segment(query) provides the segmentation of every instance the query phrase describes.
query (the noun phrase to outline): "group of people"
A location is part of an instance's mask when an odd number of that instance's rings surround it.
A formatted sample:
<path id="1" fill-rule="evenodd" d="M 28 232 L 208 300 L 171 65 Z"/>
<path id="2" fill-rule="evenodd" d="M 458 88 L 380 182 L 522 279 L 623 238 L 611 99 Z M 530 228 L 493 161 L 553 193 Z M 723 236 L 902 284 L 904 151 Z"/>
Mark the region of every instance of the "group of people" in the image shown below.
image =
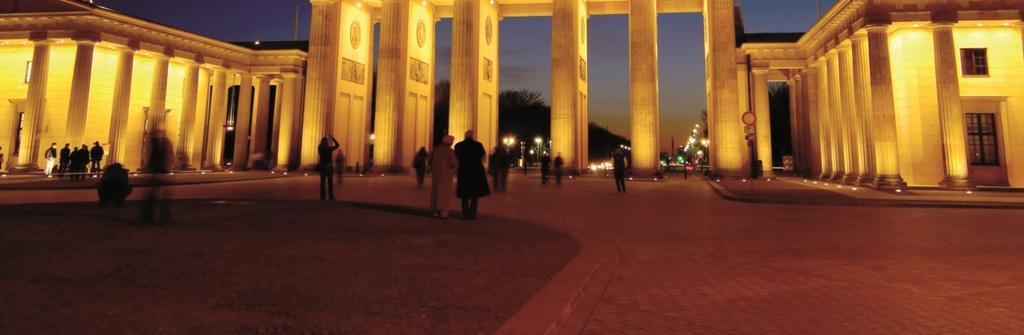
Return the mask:
<path id="1" fill-rule="evenodd" d="M 563 174 L 564 160 L 559 153 L 553 161 L 549 156 L 544 156 L 540 158 L 541 181 L 543 185 L 546 185 L 552 173 L 551 168 L 554 162 L 554 175 L 557 187 L 561 185 Z"/>
<path id="2" fill-rule="evenodd" d="M 72 181 L 85 179 L 86 174 L 91 173 L 96 173 L 101 171 L 101 163 L 105 154 L 103 148 L 97 140 L 91 150 L 85 143 L 80 147 L 72 148 L 68 142 L 58 153 L 57 146 L 55 142 L 44 152 L 44 157 L 46 161 L 44 172 L 47 177 L 56 174 L 60 179 L 67 175 Z"/>

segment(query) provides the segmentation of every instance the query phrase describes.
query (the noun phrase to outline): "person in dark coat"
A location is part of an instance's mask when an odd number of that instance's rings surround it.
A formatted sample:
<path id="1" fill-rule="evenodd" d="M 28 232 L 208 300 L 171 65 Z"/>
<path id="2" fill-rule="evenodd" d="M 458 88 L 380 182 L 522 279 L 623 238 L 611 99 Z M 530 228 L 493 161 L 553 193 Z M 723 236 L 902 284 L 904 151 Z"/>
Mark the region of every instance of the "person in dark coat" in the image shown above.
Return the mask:
<path id="1" fill-rule="evenodd" d="M 121 207 L 124 200 L 132 193 L 132 188 L 129 184 L 128 170 L 120 163 L 114 163 L 103 169 L 102 177 L 96 186 L 99 198 L 99 203 L 101 207 L 105 207 L 108 203 L 113 202 L 117 207 Z"/>
<path id="2" fill-rule="evenodd" d="M 165 183 L 164 176 L 169 173 L 174 163 L 174 149 L 164 130 L 158 127 L 151 134 L 149 140 L 145 170 L 151 174 L 148 183 L 149 192 L 146 199 L 140 224 L 153 224 L 158 223 L 171 224 L 171 217 L 168 189 L 163 187 Z M 83 145 L 82 151 L 87 160 L 88 152 L 87 147 Z"/>
<path id="3" fill-rule="evenodd" d="M 561 185 L 563 173 L 564 160 L 561 156 L 561 153 L 558 153 L 554 161 L 555 173 L 556 185 L 559 186 Z"/>
<path id="4" fill-rule="evenodd" d="M 417 180 L 417 188 L 423 188 L 427 167 L 427 162 L 429 155 L 425 147 L 421 147 L 414 156 L 413 161 L 413 167 L 415 171 Z"/>
<path id="5" fill-rule="evenodd" d="M 96 172 L 100 171 L 100 164 L 103 158 L 104 154 L 104 150 L 98 141 L 94 142 L 94 146 L 89 150 L 90 156 L 90 160 L 91 164 L 90 168 L 90 172 Z"/>
<path id="6" fill-rule="evenodd" d="M 547 184 L 548 179 L 550 175 L 551 160 L 549 156 L 542 156 L 540 160 L 540 164 L 541 176 L 542 184 Z"/>
<path id="7" fill-rule="evenodd" d="M 621 149 L 616 149 L 613 154 L 613 167 L 615 182 L 617 190 L 617 193 L 626 193 L 626 186 L 625 182 L 626 168 L 627 166 L 626 161 L 626 157 Z"/>
<path id="8" fill-rule="evenodd" d="M 333 173 L 334 173 L 332 164 L 334 151 L 340 147 L 339 142 L 333 137 L 324 136 L 321 141 L 318 147 L 319 161 L 317 168 L 320 175 L 320 201 L 326 200 L 329 196 L 329 200 L 335 200 L 334 190 Z"/>
<path id="9" fill-rule="evenodd" d="M 60 150 L 59 154 L 59 158 L 58 177 L 63 178 L 66 174 L 70 168 L 71 158 L 71 153 L 70 144 L 66 143 L 64 147 Z"/>
<path id="10" fill-rule="evenodd" d="M 456 196 L 461 199 L 463 214 L 464 219 L 473 220 L 476 218 L 479 198 L 486 196 L 490 194 L 486 173 L 483 163 L 486 156 L 486 152 L 482 144 L 474 139 L 474 131 L 467 131 L 465 134 L 465 140 L 457 144 L 454 151 L 458 160 L 458 168 L 457 175 L 458 179 Z"/>
<path id="11" fill-rule="evenodd" d="M 492 176 L 494 190 L 503 192 L 507 190 L 507 182 L 510 166 L 510 159 L 507 151 L 502 150 L 498 147 L 494 147 L 494 151 L 489 160 L 488 170 Z"/>
<path id="12" fill-rule="evenodd" d="M 85 176 L 86 166 L 89 160 L 88 146 L 84 144 L 80 147 L 75 149 L 70 156 L 70 167 L 72 174 L 70 180 L 74 181 L 79 180 L 84 180 Z"/>

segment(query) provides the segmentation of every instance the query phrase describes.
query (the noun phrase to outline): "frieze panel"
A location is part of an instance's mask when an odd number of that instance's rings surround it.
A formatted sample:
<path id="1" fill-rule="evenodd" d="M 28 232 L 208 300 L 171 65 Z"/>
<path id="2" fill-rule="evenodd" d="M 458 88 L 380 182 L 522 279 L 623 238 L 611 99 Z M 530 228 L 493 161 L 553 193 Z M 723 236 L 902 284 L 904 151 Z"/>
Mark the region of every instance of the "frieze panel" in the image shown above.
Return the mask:
<path id="1" fill-rule="evenodd" d="M 579 77 L 581 81 L 586 82 L 587 82 L 588 78 L 588 65 L 587 60 L 586 60 L 582 57 L 580 57 L 579 64 Z"/>
<path id="2" fill-rule="evenodd" d="M 342 68 L 341 79 L 347 81 L 362 85 L 365 83 L 365 65 L 361 63 L 345 58 L 343 58 L 342 63 Z"/>
<path id="3" fill-rule="evenodd" d="M 418 60 L 414 58 L 410 58 L 410 78 L 414 81 L 424 84 L 429 84 L 430 78 L 430 66 L 428 63 Z"/>
<path id="4" fill-rule="evenodd" d="M 493 82 L 493 66 L 494 68 L 493 62 L 488 58 L 484 58 L 483 69 L 484 73 L 483 74 L 484 81 L 485 80 L 489 82 Z"/>

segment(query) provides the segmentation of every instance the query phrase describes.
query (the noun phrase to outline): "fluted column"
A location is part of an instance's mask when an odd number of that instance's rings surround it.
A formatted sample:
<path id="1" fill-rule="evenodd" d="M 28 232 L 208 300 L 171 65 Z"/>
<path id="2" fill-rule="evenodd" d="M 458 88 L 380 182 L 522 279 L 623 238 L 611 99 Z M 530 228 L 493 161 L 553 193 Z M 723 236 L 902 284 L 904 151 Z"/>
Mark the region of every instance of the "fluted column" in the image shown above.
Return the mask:
<path id="1" fill-rule="evenodd" d="M 312 4 L 312 12 L 307 70 L 308 75 L 306 87 L 305 108 L 302 118 L 302 130 L 301 167 L 306 168 L 312 168 L 317 164 L 318 158 L 317 149 L 321 139 L 328 133 L 327 114 L 329 109 L 333 107 L 334 95 L 335 73 L 333 64 L 337 62 L 336 56 L 337 40 L 337 30 L 340 26 L 339 13 L 336 8 L 337 0 L 309 0 Z"/>
<path id="2" fill-rule="evenodd" d="M 756 136 L 756 141 L 757 159 L 762 161 L 761 172 L 764 177 L 773 177 L 772 164 L 772 157 L 770 113 L 770 107 L 768 87 L 768 69 L 753 69 L 753 85 L 752 89 L 754 100 L 754 111 L 756 118 L 755 128 Z"/>
<path id="3" fill-rule="evenodd" d="M 406 68 L 402 49 L 408 47 L 403 28 L 408 12 L 401 7 L 408 5 L 404 1 L 394 0 L 383 0 L 380 12 L 381 18 L 378 64 L 378 83 L 374 133 L 374 167 L 387 170 L 400 168 L 403 157 L 399 157 L 399 136 L 401 129 L 400 115 L 405 101 Z"/>
<path id="4" fill-rule="evenodd" d="M 799 173 L 804 172 L 803 161 L 804 156 L 802 145 L 805 137 L 802 132 L 804 112 L 801 105 L 802 92 L 801 85 L 802 84 L 800 74 L 794 71 L 787 82 L 789 94 L 790 133 L 790 141 L 793 169 Z"/>
<path id="5" fill-rule="evenodd" d="M 659 103 L 657 25 L 657 0 L 636 0 L 630 2 L 629 26 L 630 60 L 630 109 L 632 136 L 632 159 L 633 173 L 640 175 L 653 175 L 659 172 Z"/>
<path id="6" fill-rule="evenodd" d="M 145 127 L 147 136 L 153 136 L 155 131 L 163 131 L 167 129 L 165 124 L 167 111 L 166 104 L 169 64 L 169 55 L 162 53 L 153 54 L 154 64 L 149 104 Z M 149 145 L 143 145 L 141 158 L 139 158 L 140 166 L 143 170 L 147 168 L 150 151 Z"/>
<path id="7" fill-rule="evenodd" d="M 828 64 L 827 57 L 823 57 L 819 62 L 818 87 L 818 121 L 817 126 L 820 138 L 819 147 L 821 162 L 821 172 L 820 179 L 831 179 L 835 169 L 834 152 L 832 145 L 832 135 L 831 130 L 828 126 L 831 121 L 831 96 L 829 84 L 830 72 Z"/>
<path id="8" fill-rule="evenodd" d="M 85 143 L 84 139 L 89 103 L 94 50 L 96 42 L 92 40 L 78 40 L 71 87 L 67 119 L 66 137 L 72 145 L 79 145 Z"/>
<path id="9" fill-rule="evenodd" d="M 862 150 L 860 146 L 860 130 L 858 126 L 856 114 L 859 108 L 856 98 L 852 54 L 852 47 L 850 43 L 844 42 L 838 47 L 839 55 L 839 69 L 841 112 L 841 120 L 839 124 L 843 137 L 845 175 L 843 177 L 843 182 L 853 184 L 857 183 L 861 172 Z"/>
<path id="10" fill-rule="evenodd" d="M 195 140 L 195 128 L 199 88 L 199 64 L 192 61 L 187 61 L 185 65 L 185 76 L 183 85 L 181 119 L 177 147 L 176 145 L 179 168 L 184 169 L 192 169 L 193 163 Z"/>
<path id="11" fill-rule="evenodd" d="M 272 140 L 272 147 L 276 155 L 276 165 L 274 168 L 280 170 L 285 170 L 289 169 L 293 147 L 293 129 L 295 121 L 297 89 L 297 75 L 293 73 L 284 73 L 282 83 L 277 87 L 280 94 L 280 109 L 276 112 L 278 122 L 275 126 L 274 138 Z"/>
<path id="12" fill-rule="evenodd" d="M 118 67 L 116 72 L 113 93 L 111 120 L 109 131 L 108 162 L 113 163 L 117 162 L 124 163 L 126 146 L 126 140 L 127 124 L 130 108 L 130 101 L 134 64 L 134 58 L 135 50 L 129 48 L 125 48 L 120 51 Z"/>
<path id="13" fill-rule="evenodd" d="M 26 111 L 24 115 L 24 127 L 22 131 L 22 141 L 19 148 L 18 169 L 38 169 L 40 143 L 43 126 L 43 120 L 46 110 L 46 91 L 49 73 L 50 48 L 51 42 L 46 40 L 35 40 L 28 90 L 27 94 Z"/>
<path id="14" fill-rule="evenodd" d="M 804 96 L 806 111 L 806 129 L 807 139 L 806 143 L 807 147 L 806 152 L 807 156 L 806 161 L 808 169 L 807 174 L 810 177 L 817 177 L 821 175 L 823 170 L 824 153 L 821 150 L 821 142 L 823 139 L 820 133 L 820 110 L 819 77 L 820 75 L 819 66 L 815 64 L 805 70 L 803 74 L 804 90 Z"/>
<path id="15" fill-rule="evenodd" d="M 267 143 L 269 127 L 274 125 L 269 118 L 271 109 L 273 108 L 270 104 L 270 86 L 271 78 L 267 76 L 257 76 L 255 82 L 256 93 L 253 104 L 252 113 L 251 142 L 248 154 L 248 168 L 268 169 L 270 167 L 265 165 L 265 160 L 267 159 L 268 149 Z"/>
<path id="16" fill-rule="evenodd" d="M 581 122 L 585 109 L 579 96 L 586 93 L 586 87 L 580 84 L 581 78 L 585 78 L 587 74 L 581 74 L 581 60 L 584 56 L 581 52 L 582 29 L 581 24 L 585 23 L 586 7 L 578 1 L 557 1 L 553 3 L 552 28 L 551 132 L 552 150 L 555 154 L 561 153 L 566 165 L 574 169 L 581 170 L 585 168 L 586 163 L 583 159 L 586 153 L 579 150 L 586 145 L 582 132 L 587 132 L 585 124 Z"/>
<path id="17" fill-rule="evenodd" d="M 839 55 L 838 50 L 833 49 L 827 53 L 828 74 L 829 110 L 828 122 L 825 126 L 829 133 L 832 157 L 831 161 L 832 169 L 832 175 L 830 179 L 840 181 L 845 177 L 847 164 L 846 161 L 846 152 L 843 128 L 843 102 L 841 97 Z"/>
<path id="18" fill-rule="evenodd" d="M 957 55 L 958 51 L 955 46 L 952 23 L 934 23 L 932 27 L 934 50 L 938 104 L 943 140 L 945 175 L 942 185 L 951 188 L 971 188 L 975 186 L 969 181 L 966 138 L 966 133 L 961 103 L 958 73 Z"/>
<path id="19" fill-rule="evenodd" d="M 748 165 L 747 158 L 743 153 L 745 145 L 741 116 L 744 111 L 739 110 L 739 101 L 736 53 L 735 7 L 733 0 L 704 0 L 705 36 L 707 53 L 708 83 L 708 101 L 710 124 L 712 168 L 716 174 L 727 177 L 743 177 Z"/>
<path id="20" fill-rule="evenodd" d="M 857 133 L 859 153 L 859 178 L 856 183 L 863 185 L 871 185 L 876 177 L 875 147 L 873 143 L 871 130 L 872 104 L 869 56 L 867 34 L 859 33 L 852 36 L 852 55 L 855 99 L 857 107 L 854 126 Z"/>
<path id="21" fill-rule="evenodd" d="M 232 165 L 232 170 L 245 170 L 249 168 L 248 161 L 250 144 L 252 139 L 251 136 L 253 105 L 253 86 L 252 88 L 253 76 L 249 73 L 243 72 L 239 72 L 239 91 L 234 124 L 234 141 Z"/>
<path id="22" fill-rule="evenodd" d="M 888 26 L 867 26 L 868 46 L 868 64 L 870 68 L 871 107 L 871 136 L 873 141 L 875 156 L 876 177 L 873 186 L 882 189 L 899 189 L 906 186 L 905 182 L 901 176 L 897 140 L 895 109 L 889 47 Z"/>
<path id="23" fill-rule="evenodd" d="M 223 164 L 226 125 L 228 84 L 227 81 L 227 71 L 222 68 L 215 68 L 212 77 L 212 92 L 208 131 L 207 138 L 207 155 L 205 168 L 221 168 Z"/>

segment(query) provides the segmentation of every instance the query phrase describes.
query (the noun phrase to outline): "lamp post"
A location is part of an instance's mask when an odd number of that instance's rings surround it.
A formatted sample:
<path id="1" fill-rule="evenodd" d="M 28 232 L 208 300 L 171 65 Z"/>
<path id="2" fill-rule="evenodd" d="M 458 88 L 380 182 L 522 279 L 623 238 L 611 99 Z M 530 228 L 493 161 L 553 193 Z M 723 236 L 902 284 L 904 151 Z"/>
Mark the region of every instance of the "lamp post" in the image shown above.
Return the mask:
<path id="1" fill-rule="evenodd" d="M 521 163 L 523 170 L 523 174 L 527 176 L 527 165 L 525 159 L 525 153 L 526 155 L 525 148 L 525 141 L 521 141 L 520 143 L 521 159 Z"/>
<path id="2" fill-rule="evenodd" d="M 539 158 L 542 147 L 543 139 L 540 137 L 535 137 L 534 141 L 536 145 L 536 150 L 534 151 L 536 155 L 535 160 L 535 162 L 539 162 Z"/>

